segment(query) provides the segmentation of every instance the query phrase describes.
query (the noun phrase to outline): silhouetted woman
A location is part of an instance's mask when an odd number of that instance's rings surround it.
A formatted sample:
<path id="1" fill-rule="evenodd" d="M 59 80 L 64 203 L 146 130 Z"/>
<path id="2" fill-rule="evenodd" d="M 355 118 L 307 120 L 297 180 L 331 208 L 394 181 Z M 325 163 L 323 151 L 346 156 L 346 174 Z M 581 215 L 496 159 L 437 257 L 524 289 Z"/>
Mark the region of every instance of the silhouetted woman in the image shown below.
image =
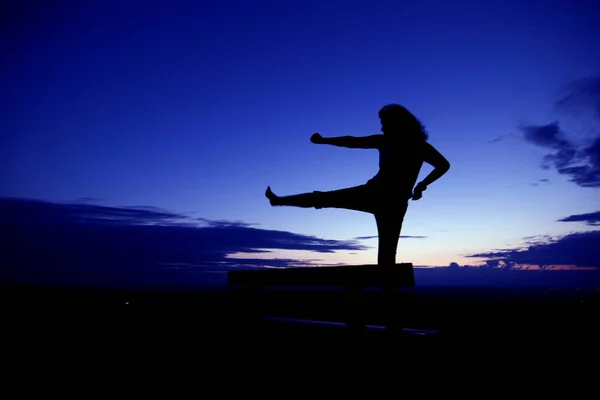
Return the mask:
<path id="1" fill-rule="evenodd" d="M 397 245 L 404 217 L 407 210 L 409 199 L 418 200 L 429 185 L 438 179 L 449 170 L 450 164 L 432 145 L 427 142 L 428 136 L 423 126 L 417 118 L 404 107 L 396 104 L 390 104 L 383 107 L 379 112 L 382 134 L 359 137 L 347 136 L 324 138 L 318 132 L 312 135 L 311 142 L 350 148 L 379 149 L 379 172 L 365 184 L 349 188 L 323 192 L 318 191 L 287 196 L 276 196 L 268 186 L 265 194 L 272 206 L 292 206 L 310 208 L 340 208 L 372 213 L 376 220 L 378 232 L 378 266 L 395 265 Z M 435 168 L 426 178 L 415 186 L 423 161 L 430 164 Z"/>

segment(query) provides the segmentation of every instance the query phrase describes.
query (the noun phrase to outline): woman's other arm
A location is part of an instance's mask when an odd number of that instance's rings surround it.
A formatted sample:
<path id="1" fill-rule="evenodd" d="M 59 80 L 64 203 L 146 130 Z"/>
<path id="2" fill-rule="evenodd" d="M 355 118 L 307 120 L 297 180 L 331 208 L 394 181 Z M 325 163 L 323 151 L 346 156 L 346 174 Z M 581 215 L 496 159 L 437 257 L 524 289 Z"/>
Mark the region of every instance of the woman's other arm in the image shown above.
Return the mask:
<path id="1" fill-rule="evenodd" d="M 429 143 L 425 143 L 424 156 L 424 161 L 428 163 L 434 167 L 434 170 L 429 174 L 420 182 L 415 187 L 413 196 L 413 200 L 417 200 L 422 197 L 422 192 L 427 189 L 427 186 L 434 182 L 447 173 L 450 168 L 450 164 L 446 158 L 440 153 Z"/>

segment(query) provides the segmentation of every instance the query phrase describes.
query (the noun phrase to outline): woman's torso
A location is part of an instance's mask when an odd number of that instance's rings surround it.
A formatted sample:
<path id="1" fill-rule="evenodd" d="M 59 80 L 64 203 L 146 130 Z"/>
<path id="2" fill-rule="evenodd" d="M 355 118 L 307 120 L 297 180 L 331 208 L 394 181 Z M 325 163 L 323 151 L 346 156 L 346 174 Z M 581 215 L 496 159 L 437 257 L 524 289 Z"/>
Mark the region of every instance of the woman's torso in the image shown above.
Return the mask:
<path id="1" fill-rule="evenodd" d="M 426 142 L 422 141 L 414 142 L 405 142 L 401 143 L 388 141 L 384 139 L 382 145 L 379 149 L 379 171 L 373 178 L 368 181 L 368 184 L 375 184 L 383 187 L 407 198 L 412 197 L 412 190 L 418 178 L 419 173 L 423 163 L 423 147 Z"/>

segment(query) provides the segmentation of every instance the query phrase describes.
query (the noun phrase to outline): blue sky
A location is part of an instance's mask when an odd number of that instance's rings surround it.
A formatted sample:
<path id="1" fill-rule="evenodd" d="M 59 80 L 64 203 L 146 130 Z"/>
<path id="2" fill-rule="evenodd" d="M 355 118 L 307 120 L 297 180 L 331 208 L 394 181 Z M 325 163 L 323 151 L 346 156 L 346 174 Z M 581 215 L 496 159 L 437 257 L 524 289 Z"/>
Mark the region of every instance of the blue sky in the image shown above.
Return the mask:
<path id="1" fill-rule="evenodd" d="M 575 232 L 595 232 L 600 205 L 600 155 L 592 145 L 600 136 L 600 53 L 597 49 L 599 6 L 592 1 L 490 1 L 482 2 L 408 1 L 265 1 L 203 2 L 164 1 L 132 2 L 101 1 L 41 3 L 36 7 L 13 6 L 4 16 L 0 84 L 2 109 L 0 147 L 0 196 L 54 202 L 89 202 L 109 207 L 148 206 L 208 220 L 240 221 L 261 229 L 337 241 L 377 235 L 373 217 L 346 210 L 319 210 L 270 207 L 262 193 L 269 184 L 278 195 L 332 189 L 362 184 L 377 172 L 377 151 L 317 146 L 308 141 L 314 131 L 326 136 L 378 134 L 377 110 L 385 104 L 397 101 L 413 111 L 427 127 L 431 142 L 452 164 L 450 172 L 427 190 L 421 200 L 410 204 L 401 235 L 426 237 L 400 239 L 397 259 L 418 265 L 481 264 L 496 250 L 526 247 L 533 237 L 548 241 Z M 357 240 L 366 249 L 346 248 L 319 254 L 309 247 L 275 249 L 258 257 L 354 264 L 373 263 L 376 259 L 376 239 Z M 570 223 L 558 220 L 577 215 L 590 215 Z M 247 256 L 244 245 L 229 255 Z M 589 171 L 564 169 L 587 164 Z M 592 178 L 585 182 L 576 179 L 586 172 Z M 424 166 L 421 180 L 432 168 Z"/>

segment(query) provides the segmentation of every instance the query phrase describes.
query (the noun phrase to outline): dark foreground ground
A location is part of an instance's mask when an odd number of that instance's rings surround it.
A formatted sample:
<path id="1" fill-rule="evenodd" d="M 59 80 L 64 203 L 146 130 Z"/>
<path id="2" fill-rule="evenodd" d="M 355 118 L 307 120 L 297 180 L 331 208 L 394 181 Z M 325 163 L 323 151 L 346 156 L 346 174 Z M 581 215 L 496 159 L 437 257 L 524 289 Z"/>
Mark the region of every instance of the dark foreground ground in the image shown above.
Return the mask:
<path id="1" fill-rule="evenodd" d="M 415 302 L 405 314 L 407 323 L 412 329 L 390 336 L 385 330 L 374 328 L 358 334 L 349 333 L 345 326 L 304 324 L 278 321 L 265 321 L 253 329 L 234 318 L 239 304 L 231 302 L 224 291 L 141 292 L 137 291 L 65 290 L 42 288 L 4 287 L 2 291 L 2 324 L 5 365 L 9 365 L 11 371 L 32 374 L 34 370 L 71 379 L 80 374 L 93 375 L 117 371 L 122 376 L 144 373 L 195 374 L 196 380 L 218 370 L 221 376 L 259 376 L 269 382 L 273 374 L 309 373 L 318 377 L 343 371 L 393 374 L 396 379 L 404 380 L 408 369 L 414 374 L 448 373 L 469 374 L 498 367 L 502 373 L 536 373 L 547 371 L 589 370 L 585 365 L 597 365 L 599 339 L 600 291 L 524 291 L 463 288 L 419 288 Z M 318 301 L 327 301 L 326 295 L 321 294 Z"/>

